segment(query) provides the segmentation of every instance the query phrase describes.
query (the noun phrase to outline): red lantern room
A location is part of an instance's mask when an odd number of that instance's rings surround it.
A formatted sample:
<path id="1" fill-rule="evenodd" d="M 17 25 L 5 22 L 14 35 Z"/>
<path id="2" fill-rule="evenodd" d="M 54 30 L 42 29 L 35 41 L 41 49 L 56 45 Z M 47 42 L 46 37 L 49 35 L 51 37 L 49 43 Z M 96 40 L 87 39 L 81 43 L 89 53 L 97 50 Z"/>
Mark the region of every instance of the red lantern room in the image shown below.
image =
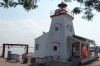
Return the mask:
<path id="1" fill-rule="evenodd" d="M 66 10 L 67 4 L 64 3 L 64 2 L 60 2 L 62 3 L 58 4 L 59 9 L 62 10 Z"/>
<path id="2" fill-rule="evenodd" d="M 73 14 L 70 10 L 66 8 L 67 6 L 68 5 L 63 2 L 59 3 L 61 4 L 58 4 L 59 9 L 54 10 L 50 12 L 50 16 L 51 18 L 56 16 L 65 15 L 66 15 L 73 20 L 74 19 Z"/>

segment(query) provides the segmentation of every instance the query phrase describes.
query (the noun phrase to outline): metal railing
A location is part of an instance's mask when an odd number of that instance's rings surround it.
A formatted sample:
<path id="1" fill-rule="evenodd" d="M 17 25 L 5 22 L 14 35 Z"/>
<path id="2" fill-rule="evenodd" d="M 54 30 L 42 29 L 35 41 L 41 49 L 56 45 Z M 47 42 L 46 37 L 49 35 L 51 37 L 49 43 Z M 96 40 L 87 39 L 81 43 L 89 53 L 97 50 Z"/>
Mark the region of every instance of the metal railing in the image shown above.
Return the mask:
<path id="1" fill-rule="evenodd" d="M 73 11 L 72 13 L 69 9 L 67 9 L 65 10 L 67 14 L 73 17 L 74 17 Z M 50 11 L 50 16 L 56 15 L 55 14 L 55 10 L 51 10 L 53 11 Z"/>
<path id="2" fill-rule="evenodd" d="M 46 56 L 43 58 L 37 57 L 33 57 L 36 58 L 36 63 L 39 64 L 45 64 L 51 61 L 52 60 L 60 60 L 60 56 L 55 56 L 57 57 L 51 56 Z"/>

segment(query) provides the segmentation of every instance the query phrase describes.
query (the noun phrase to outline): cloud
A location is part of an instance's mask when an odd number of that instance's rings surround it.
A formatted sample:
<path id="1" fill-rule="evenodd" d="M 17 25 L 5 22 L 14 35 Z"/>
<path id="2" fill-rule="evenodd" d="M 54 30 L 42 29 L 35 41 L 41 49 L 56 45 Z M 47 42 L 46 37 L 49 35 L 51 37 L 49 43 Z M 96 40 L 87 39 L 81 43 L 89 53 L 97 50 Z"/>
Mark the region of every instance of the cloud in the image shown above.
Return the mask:
<path id="1" fill-rule="evenodd" d="M 43 27 L 39 25 L 34 21 L 30 19 L 28 19 L 24 21 L 20 21 L 24 26 L 26 29 L 25 28 L 25 33 L 34 33 L 34 35 L 38 36 L 39 35 L 44 31 L 42 30 L 46 31 L 48 30 Z"/>
<path id="2" fill-rule="evenodd" d="M 44 31 L 46 31 L 48 30 L 40 25 L 38 25 L 38 23 L 33 20 L 29 19 L 25 19 L 27 20 L 18 20 L 18 22 L 6 21 L 0 20 L 0 42 L 1 40 L 0 44 L 5 43 L 23 43 L 31 45 L 29 46 L 34 46 L 34 38 L 38 37 L 38 36 L 42 35 L 43 30 Z"/>

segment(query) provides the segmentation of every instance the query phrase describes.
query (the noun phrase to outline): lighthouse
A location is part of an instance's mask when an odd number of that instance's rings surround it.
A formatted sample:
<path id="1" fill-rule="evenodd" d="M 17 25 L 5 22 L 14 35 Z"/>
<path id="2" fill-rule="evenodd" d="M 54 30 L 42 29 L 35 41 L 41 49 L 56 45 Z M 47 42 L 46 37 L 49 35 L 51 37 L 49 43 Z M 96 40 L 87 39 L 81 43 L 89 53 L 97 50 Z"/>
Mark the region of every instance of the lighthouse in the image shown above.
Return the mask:
<path id="1" fill-rule="evenodd" d="M 54 10 L 56 11 L 51 11 L 51 16 L 50 14 L 51 19 L 52 19 L 50 28 L 48 36 L 47 43 L 46 42 L 47 46 L 46 44 L 45 56 L 50 56 L 48 55 L 53 56 L 60 56 L 60 59 L 64 61 L 68 59 L 69 58 L 71 53 L 69 52 L 71 52 L 70 49 L 71 51 L 70 47 L 69 49 L 70 45 L 68 42 L 68 36 L 72 36 L 74 33 L 73 22 L 72 22 L 74 18 L 72 14 L 70 14 L 72 13 L 68 11 L 68 8 L 66 11 L 67 4 L 66 4 L 62 2 L 63 3 L 58 4 L 59 9 Z"/>
<path id="2" fill-rule="evenodd" d="M 35 37 L 34 53 L 34 57 L 38 59 L 36 60 L 39 61 L 41 60 L 41 63 L 46 63 L 46 61 L 55 60 L 53 59 L 64 61 L 69 61 L 69 58 L 73 56 L 74 57 L 76 57 L 75 55 L 79 55 L 78 56 L 76 56 L 82 60 L 78 60 L 81 61 L 83 63 L 87 62 L 89 59 L 90 58 L 91 58 L 88 52 L 89 52 L 89 48 L 91 43 L 95 48 L 95 42 L 96 41 L 92 40 L 82 37 L 75 35 L 74 29 L 73 22 L 74 17 L 72 12 L 67 8 L 68 5 L 63 2 L 62 1 L 59 5 L 58 3 L 58 9 L 55 10 L 50 12 L 51 23 L 50 27 L 49 32 L 45 33 L 42 35 L 36 38 Z"/>

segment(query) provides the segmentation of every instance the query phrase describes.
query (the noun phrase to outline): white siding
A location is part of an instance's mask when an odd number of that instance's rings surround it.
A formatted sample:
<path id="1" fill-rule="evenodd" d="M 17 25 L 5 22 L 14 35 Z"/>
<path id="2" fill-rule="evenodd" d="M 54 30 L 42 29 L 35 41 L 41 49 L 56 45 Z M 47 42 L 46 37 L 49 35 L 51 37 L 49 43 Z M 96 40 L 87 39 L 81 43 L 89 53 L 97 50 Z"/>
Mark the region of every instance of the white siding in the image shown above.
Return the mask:
<path id="1" fill-rule="evenodd" d="M 45 34 L 35 39 L 35 45 L 38 44 L 39 44 L 39 50 L 35 50 L 35 47 L 34 50 L 34 57 L 39 57 L 43 58 L 44 56 L 45 48 L 47 40 L 48 34 L 49 33 L 45 33 Z"/>
<path id="2" fill-rule="evenodd" d="M 72 22 L 73 21 L 65 16 L 67 15 L 60 15 L 62 16 L 57 16 L 52 18 L 52 20 L 49 32 L 47 43 L 45 54 L 45 56 L 52 56 L 56 55 L 60 56 L 61 60 L 65 61 L 69 58 L 70 54 L 70 50 L 69 47 L 70 47 L 68 43 L 67 37 L 69 36 L 73 36 L 71 35 L 74 34 L 74 30 L 72 27 L 72 31 L 71 33 L 69 29 L 68 31 L 67 25 L 69 25 L 69 24 L 73 25 Z M 61 44 L 58 46 L 58 50 L 57 51 L 53 51 L 52 48 L 51 42 L 52 43 L 53 42 L 57 42 Z M 58 23 L 60 24 L 59 28 L 60 26 L 60 30 L 58 31 L 54 31 L 55 26 L 53 25 L 57 23 Z"/>
<path id="3" fill-rule="evenodd" d="M 74 27 L 72 27 L 72 32 L 70 32 L 69 28 L 66 26 L 70 24 L 73 26 L 72 20 L 68 18 L 67 17 L 66 15 L 62 15 L 60 16 L 52 17 L 52 20 L 49 32 L 48 33 L 41 36 L 36 39 L 35 40 L 35 45 L 36 43 L 39 44 L 39 50 L 35 50 L 34 52 L 34 56 L 37 57 L 52 56 L 60 56 L 60 60 L 65 61 L 68 59 L 71 53 L 70 54 L 71 49 L 70 48 L 70 44 L 68 42 L 67 38 L 68 36 L 72 36 L 74 33 Z M 56 44 L 54 45 L 58 47 L 57 51 L 54 51 L 53 48 L 52 42 L 53 43 L 53 42 L 57 42 L 60 44 L 58 45 Z M 55 31 L 55 27 L 59 27 L 59 30 L 57 31 Z"/>

